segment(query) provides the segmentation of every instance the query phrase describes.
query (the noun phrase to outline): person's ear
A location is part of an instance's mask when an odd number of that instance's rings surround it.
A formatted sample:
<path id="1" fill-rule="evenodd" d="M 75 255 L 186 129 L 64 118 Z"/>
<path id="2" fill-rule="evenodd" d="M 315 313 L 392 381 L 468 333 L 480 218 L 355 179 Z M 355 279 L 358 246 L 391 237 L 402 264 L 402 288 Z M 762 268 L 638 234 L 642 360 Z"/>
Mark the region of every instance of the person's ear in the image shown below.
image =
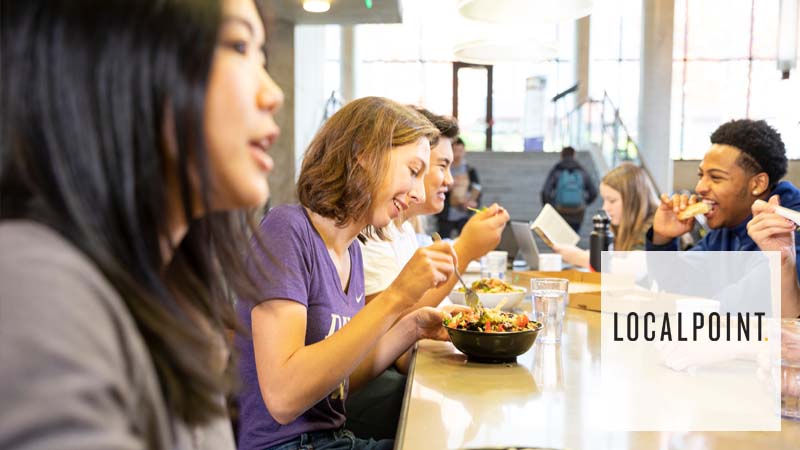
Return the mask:
<path id="1" fill-rule="evenodd" d="M 764 172 L 760 172 L 750 178 L 749 185 L 749 190 L 752 195 L 758 197 L 765 193 L 769 187 L 769 176 Z"/>

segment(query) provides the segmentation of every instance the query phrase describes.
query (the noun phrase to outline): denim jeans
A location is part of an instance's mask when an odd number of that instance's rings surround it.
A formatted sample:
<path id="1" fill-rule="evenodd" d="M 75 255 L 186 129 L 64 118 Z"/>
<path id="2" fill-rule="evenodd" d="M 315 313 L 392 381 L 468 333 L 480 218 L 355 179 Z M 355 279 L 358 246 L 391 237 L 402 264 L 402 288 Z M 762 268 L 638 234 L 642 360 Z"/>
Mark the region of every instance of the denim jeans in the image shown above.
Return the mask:
<path id="1" fill-rule="evenodd" d="M 391 450 L 394 444 L 393 440 L 384 440 L 376 441 L 372 439 L 366 440 L 356 438 L 350 431 L 344 429 L 334 430 L 305 433 L 292 440 L 265 450 Z"/>

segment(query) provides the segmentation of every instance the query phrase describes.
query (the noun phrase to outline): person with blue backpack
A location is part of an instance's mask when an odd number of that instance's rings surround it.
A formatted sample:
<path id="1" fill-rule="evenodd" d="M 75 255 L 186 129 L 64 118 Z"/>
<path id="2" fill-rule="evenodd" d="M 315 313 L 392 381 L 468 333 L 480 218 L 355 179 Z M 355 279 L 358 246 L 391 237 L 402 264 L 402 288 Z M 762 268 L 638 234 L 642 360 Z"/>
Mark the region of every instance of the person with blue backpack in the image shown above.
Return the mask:
<path id="1" fill-rule="evenodd" d="M 564 218 L 577 233 L 582 223 L 586 207 L 594 201 L 597 196 L 597 188 L 586 171 L 575 158 L 575 149 L 568 146 L 562 149 L 560 162 L 553 167 L 546 178 L 541 194 L 542 205 L 550 203 Z"/>

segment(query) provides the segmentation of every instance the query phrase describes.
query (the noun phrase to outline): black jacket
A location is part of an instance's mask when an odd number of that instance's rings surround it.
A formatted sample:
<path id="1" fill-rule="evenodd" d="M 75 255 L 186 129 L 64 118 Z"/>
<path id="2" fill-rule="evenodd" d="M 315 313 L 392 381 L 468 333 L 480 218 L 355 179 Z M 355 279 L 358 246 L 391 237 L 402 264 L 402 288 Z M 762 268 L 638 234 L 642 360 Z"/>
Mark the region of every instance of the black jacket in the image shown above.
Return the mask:
<path id="1" fill-rule="evenodd" d="M 556 195 L 556 188 L 558 180 L 562 171 L 567 170 L 572 171 L 577 170 L 581 172 L 584 180 L 584 195 L 585 205 L 588 205 L 594 201 L 597 196 L 597 188 L 594 182 L 584 168 L 573 158 L 562 160 L 553 167 L 546 178 L 541 194 L 541 199 L 542 205 L 549 203 L 553 205 Z"/>

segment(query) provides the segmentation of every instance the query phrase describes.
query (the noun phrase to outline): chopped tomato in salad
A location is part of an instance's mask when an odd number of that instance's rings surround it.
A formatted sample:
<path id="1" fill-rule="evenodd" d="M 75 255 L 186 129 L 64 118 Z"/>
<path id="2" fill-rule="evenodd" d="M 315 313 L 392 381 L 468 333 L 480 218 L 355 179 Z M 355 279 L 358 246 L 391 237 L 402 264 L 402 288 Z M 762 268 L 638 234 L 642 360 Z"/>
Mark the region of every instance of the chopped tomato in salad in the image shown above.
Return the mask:
<path id="1" fill-rule="evenodd" d="M 464 312 L 460 312 L 452 317 L 445 317 L 443 321 L 444 325 L 449 328 L 473 331 L 486 332 L 516 332 L 536 329 L 537 322 L 533 322 L 524 314 L 517 314 L 491 309 L 484 308 L 479 304 L 474 309 Z"/>

